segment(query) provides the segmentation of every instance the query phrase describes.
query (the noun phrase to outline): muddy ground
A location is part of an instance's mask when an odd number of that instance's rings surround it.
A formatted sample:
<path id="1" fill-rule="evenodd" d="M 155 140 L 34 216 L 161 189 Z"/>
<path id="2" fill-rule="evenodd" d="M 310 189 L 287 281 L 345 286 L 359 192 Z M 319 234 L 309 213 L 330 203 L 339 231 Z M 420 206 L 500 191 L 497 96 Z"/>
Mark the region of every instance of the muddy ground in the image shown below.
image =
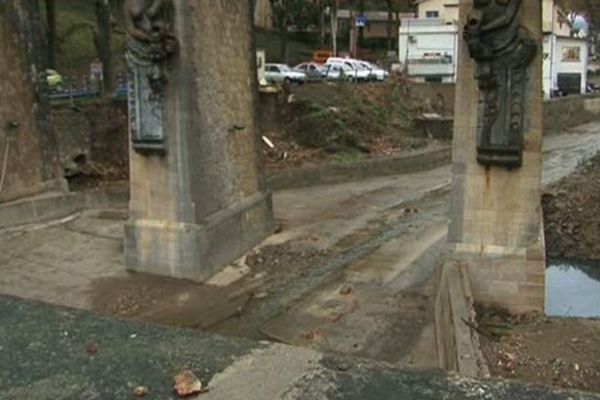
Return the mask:
<path id="1" fill-rule="evenodd" d="M 566 389 L 600 392 L 600 320 L 569 318 L 551 318 L 536 314 L 513 317 L 497 310 L 481 309 L 480 314 L 480 326 L 483 351 L 493 376 L 520 380 L 537 384 L 548 385 Z M 550 258 L 589 260 L 600 260 L 600 163 L 600 156 L 596 156 L 584 164 L 574 173 L 549 186 L 543 196 L 543 202 L 547 256 Z"/>
<path id="2" fill-rule="evenodd" d="M 546 190 L 543 197 L 543 203 L 545 226 L 546 246 L 548 257 L 588 260 L 600 260 L 600 202 L 600 156 L 597 156 L 584 165 L 574 174 L 563 179 Z"/>
<path id="3" fill-rule="evenodd" d="M 480 318 L 481 340 L 484 353 L 493 376 L 519 380 L 536 384 L 548 385 L 566 389 L 600 392 L 600 320 L 594 320 L 549 318 L 536 314 L 512 317 L 498 311 L 480 310 Z"/>

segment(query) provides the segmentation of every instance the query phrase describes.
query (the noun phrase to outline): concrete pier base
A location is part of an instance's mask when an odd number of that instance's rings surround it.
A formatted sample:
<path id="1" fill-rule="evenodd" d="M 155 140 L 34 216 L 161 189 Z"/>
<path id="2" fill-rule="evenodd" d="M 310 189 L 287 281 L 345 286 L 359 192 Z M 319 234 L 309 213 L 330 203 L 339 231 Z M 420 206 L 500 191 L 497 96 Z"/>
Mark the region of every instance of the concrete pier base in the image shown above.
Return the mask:
<path id="1" fill-rule="evenodd" d="M 521 25 L 527 28 L 538 45 L 537 57 L 527 68 L 523 103 L 524 129 L 522 166 L 511 168 L 481 165 L 477 160 L 478 113 L 484 111 L 479 107 L 480 95 L 475 61 L 471 59 L 465 41 L 460 41 L 458 62 L 459 68 L 456 95 L 455 121 L 453 151 L 453 185 L 450 209 L 451 222 L 448 237 L 450 258 L 468 266 L 473 292 L 476 302 L 507 309 L 513 312 L 542 311 L 544 306 L 545 286 L 545 257 L 542 225 L 541 194 L 543 107 L 541 80 L 542 62 L 541 3 L 532 1 L 521 3 L 518 17 Z M 461 26 L 465 26 L 470 15 L 474 15 L 473 0 L 460 0 Z"/>
<path id="2" fill-rule="evenodd" d="M 125 242 L 126 264 L 128 268 L 136 271 L 202 281 L 206 280 L 216 273 L 220 268 L 241 256 L 270 233 L 271 219 L 271 196 L 259 194 L 242 203 L 216 213 L 210 216 L 200 224 L 191 224 L 157 220 L 141 220 L 129 221 L 125 227 Z"/>

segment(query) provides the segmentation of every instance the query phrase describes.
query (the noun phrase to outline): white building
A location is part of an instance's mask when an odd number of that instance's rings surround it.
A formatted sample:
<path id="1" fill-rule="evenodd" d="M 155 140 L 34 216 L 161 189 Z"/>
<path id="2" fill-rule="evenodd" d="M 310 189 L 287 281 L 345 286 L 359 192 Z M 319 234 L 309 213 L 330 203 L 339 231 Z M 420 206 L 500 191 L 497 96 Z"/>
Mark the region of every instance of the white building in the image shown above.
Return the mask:
<path id="1" fill-rule="evenodd" d="M 459 19 L 459 0 L 419 0 L 416 2 L 418 9 L 417 17 L 421 19 L 430 18 L 441 19 L 448 23 L 457 23 Z"/>
<path id="2" fill-rule="evenodd" d="M 586 39 L 571 37 L 571 25 L 565 13 L 556 4 L 554 0 L 543 0 L 543 25 L 544 39 L 543 85 L 545 98 L 549 98 L 559 94 L 582 94 L 586 92 L 587 84 L 587 74 L 589 58 L 589 47 Z"/>
<path id="3" fill-rule="evenodd" d="M 457 65 L 458 29 L 455 23 L 448 24 L 444 19 L 426 18 L 419 18 L 415 19 L 403 19 L 399 32 L 399 58 L 407 74 L 412 80 L 420 82 L 429 82 L 452 83 L 456 81 Z"/>
<path id="4" fill-rule="evenodd" d="M 417 81 L 455 82 L 457 50 L 460 30 L 458 8 L 459 0 L 418 0 L 418 19 L 403 19 L 399 33 L 399 58 L 410 78 Z M 571 37 L 572 27 L 567 16 L 557 4 L 555 0 L 542 0 L 543 4 L 544 59 L 543 82 L 545 97 L 549 98 L 558 93 L 569 94 L 581 94 L 586 92 L 589 49 L 586 39 Z"/>

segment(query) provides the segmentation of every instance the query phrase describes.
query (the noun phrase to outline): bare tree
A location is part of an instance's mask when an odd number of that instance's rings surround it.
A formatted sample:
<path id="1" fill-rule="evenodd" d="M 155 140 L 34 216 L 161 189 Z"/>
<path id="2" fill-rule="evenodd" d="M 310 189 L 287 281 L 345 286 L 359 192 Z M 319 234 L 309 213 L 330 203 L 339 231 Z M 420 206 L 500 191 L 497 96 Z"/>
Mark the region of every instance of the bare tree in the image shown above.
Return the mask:
<path id="1" fill-rule="evenodd" d="M 94 41 L 99 57 L 102 62 L 103 67 L 102 94 L 105 96 L 112 93 L 113 82 L 112 65 L 112 42 L 111 37 L 112 29 L 111 6 L 109 0 L 95 0 L 96 10 L 96 17 L 97 21 L 96 25 L 96 29 L 94 33 Z"/>

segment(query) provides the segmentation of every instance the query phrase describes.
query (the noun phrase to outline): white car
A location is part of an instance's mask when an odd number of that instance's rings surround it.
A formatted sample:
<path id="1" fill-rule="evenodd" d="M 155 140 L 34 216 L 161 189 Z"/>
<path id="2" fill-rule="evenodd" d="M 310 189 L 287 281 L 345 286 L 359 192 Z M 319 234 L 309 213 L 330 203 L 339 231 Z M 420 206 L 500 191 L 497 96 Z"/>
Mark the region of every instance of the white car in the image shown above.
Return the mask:
<path id="1" fill-rule="evenodd" d="M 265 65 L 265 79 L 270 83 L 285 83 L 283 82 L 292 83 L 304 83 L 306 80 L 306 74 L 301 71 L 294 70 L 285 64 L 269 64 L 269 63 Z"/>
<path id="2" fill-rule="evenodd" d="M 371 79 L 371 75 L 370 70 L 362 66 L 358 60 L 347 58 L 332 57 L 328 59 L 326 64 L 330 65 L 337 64 L 345 65 L 353 70 L 352 76 L 352 80 L 357 81 L 367 81 Z"/>
<path id="3" fill-rule="evenodd" d="M 323 66 L 325 71 L 325 77 L 327 80 L 331 80 L 338 81 L 336 80 L 349 81 L 354 81 L 354 73 L 355 73 L 353 69 L 344 64 L 333 64 L 326 64 Z"/>
<path id="4" fill-rule="evenodd" d="M 372 80 L 383 81 L 385 81 L 389 76 L 389 72 L 378 66 L 369 62 L 365 61 L 361 61 L 359 62 L 364 68 L 369 69 Z"/>

